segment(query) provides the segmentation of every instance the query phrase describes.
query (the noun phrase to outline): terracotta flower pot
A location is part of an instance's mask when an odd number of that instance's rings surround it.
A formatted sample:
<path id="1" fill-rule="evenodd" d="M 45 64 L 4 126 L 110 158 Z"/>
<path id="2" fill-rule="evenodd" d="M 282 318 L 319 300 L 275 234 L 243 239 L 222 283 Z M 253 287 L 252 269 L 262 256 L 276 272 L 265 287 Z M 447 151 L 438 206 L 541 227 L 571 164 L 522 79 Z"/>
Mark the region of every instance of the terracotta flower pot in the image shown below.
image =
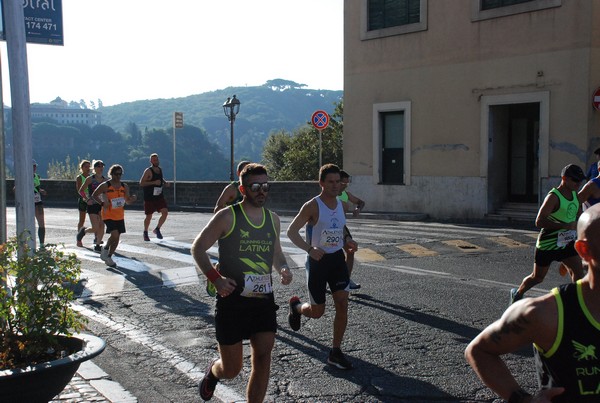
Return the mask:
<path id="1" fill-rule="evenodd" d="M 61 339 L 64 346 L 72 347 L 77 352 L 64 358 L 21 369 L 7 370 L 0 371 L 0 402 L 47 402 L 61 392 L 70 381 L 82 362 L 89 360 L 100 354 L 106 347 L 104 340 L 92 335 L 80 333 L 70 337 L 62 336 Z"/>

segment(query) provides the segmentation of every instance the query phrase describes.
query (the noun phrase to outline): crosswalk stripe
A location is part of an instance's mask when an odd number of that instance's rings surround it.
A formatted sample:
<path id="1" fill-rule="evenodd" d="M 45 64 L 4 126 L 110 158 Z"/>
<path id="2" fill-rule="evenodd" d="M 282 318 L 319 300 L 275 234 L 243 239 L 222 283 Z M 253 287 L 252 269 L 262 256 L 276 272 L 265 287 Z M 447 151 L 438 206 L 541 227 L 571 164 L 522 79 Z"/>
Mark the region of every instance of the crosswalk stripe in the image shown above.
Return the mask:
<path id="1" fill-rule="evenodd" d="M 125 283 L 125 276 L 105 275 L 99 275 L 89 270 L 83 269 L 81 278 L 86 278 L 85 287 L 80 296 L 81 299 L 88 299 L 93 297 L 95 298 L 100 296 L 114 294 L 123 291 Z"/>
<path id="2" fill-rule="evenodd" d="M 501 245 L 511 248 L 518 248 L 529 247 L 529 245 L 522 243 L 507 237 L 490 237 L 486 239 L 488 239 Z"/>
<path id="3" fill-rule="evenodd" d="M 478 246 L 474 244 L 467 242 L 463 240 L 446 240 L 448 241 L 443 241 L 444 244 L 458 248 L 463 251 L 468 252 L 476 252 L 485 251 L 486 249 Z"/>
<path id="4" fill-rule="evenodd" d="M 403 245 L 397 245 L 397 248 L 413 256 L 421 257 L 424 256 L 434 256 L 438 255 L 438 252 L 426 248 L 421 245 L 417 244 L 407 244 Z"/>
<path id="5" fill-rule="evenodd" d="M 164 270 L 160 272 L 161 278 L 164 286 L 169 287 L 174 287 L 180 285 L 187 285 L 193 283 L 199 283 L 200 280 L 197 273 L 195 266 L 188 266 L 184 267 Z"/>
<path id="6" fill-rule="evenodd" d="M 355 258 L 361 262 L 369 262 L 382 261 L 386 260 L 385 257 L 384 257 L 373 250 L 368 248 L 360 248 L 356 251 L 355 256 Z"/>

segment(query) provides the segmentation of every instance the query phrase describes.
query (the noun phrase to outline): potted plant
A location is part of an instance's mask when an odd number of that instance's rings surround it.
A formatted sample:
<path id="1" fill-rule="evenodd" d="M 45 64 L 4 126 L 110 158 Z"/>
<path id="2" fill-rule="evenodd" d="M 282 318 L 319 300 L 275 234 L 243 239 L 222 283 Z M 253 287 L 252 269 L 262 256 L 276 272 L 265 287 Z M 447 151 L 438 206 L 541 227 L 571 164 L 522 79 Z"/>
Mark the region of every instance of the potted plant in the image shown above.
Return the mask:
<path id="1" fill-rule="evenodd" d="M 73 285 L 77 284 L 81 271 L 80 263 L 75 254 L 67 254 L 60 250 L 57 245 L 47 244 L 34 251 L 29 247 L 25 237 L 20 236 L 0 245 L 0 327 L 0 401 L 47 402 L 63 390 L 77 370 L 80 363 L 101 353 L 105 346 L 105 342 L 94 336 L 74 333 L 82 331 L 86 322 L 84 317 L 72 308 L 71 303 L 74 298 Z"/>

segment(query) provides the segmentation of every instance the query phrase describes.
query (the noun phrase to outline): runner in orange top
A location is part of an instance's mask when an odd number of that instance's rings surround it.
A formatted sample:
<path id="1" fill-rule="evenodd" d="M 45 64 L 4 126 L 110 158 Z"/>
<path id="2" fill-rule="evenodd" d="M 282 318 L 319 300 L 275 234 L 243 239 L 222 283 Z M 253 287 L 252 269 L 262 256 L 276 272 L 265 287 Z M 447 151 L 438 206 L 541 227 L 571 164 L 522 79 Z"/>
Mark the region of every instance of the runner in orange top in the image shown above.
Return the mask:
<path id="1" fill-rule="evenodd" d="M 136 194 L 130 196 L 128 185 L 120 181 L 123 174 L 123 168 L 119 165 L 115 164 L 110 167 L 108 172 L 110 179 L 98 186 L 92 195 L 92 199 L 102 206 L 102 218 L 106 226 L 106 232 L 111 235 L 101 252 L 101 258 L 108 266 L 113 267 L 117 266 L 112 257 L 119 243 L 121 233 L 125 233 L 124 208 L 126 204 L 131 204 L 137 200 Z M 107 202 L 103 202 L 100 198 L 100 194 L 105 194 Z"/>

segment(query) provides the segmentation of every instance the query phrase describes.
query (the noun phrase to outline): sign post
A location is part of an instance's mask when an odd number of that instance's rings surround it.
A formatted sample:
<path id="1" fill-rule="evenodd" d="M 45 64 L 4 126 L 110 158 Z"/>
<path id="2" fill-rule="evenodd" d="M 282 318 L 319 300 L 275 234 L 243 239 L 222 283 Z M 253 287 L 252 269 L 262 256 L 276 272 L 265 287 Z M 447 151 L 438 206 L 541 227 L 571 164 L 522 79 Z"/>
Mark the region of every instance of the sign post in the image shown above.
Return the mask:
<path id="1" fill-rule="evenodd" d="M 311 121 L 312 125 L 319 131 L 319 145 L 320 149 L 319 154 L 319 170 L 322 165 L 322 131 L 328 127 L 330 118 L 326 112 L 322 110 L 317 110 L 312 114 Z"/>
<path id="2" fill-rule="evenodd" d="M 15 177 L 17 185 L 15 191 L 17 235 L 27 231 L 31 234 L 35 234 L 34 208 L 29 201 L 33 177 L 32 172 L 32 146 L 29 89 L 26 43 L 33 43 L 57 45 L 63 45 L 62 0 L 36 1 L 27 1 L 5 0 L 6 4 L 0 0 L 0 40 L 7 41 L 7 51 L 10 64 L 10 73 L 13 133 L 17 133 L 13 146 L 13 152 L 15 159 Z M 6 240 L 6 202 L 4 142 L 3 138 L 0 142 L 0 182 L 0 213 L 3 217 L 0 221 L 0 244 Z M 0 117 L 3 125 L 4 120 L 3 101 L 0 95 Z M 28 242 L 31 249 L 35 250 L 35 235 Z M 2 92 L 3 83 L 0 76 L 0 92 Z"/>
<path id="3" fill-rule="evenodd" d="M 173 115 L 173 204 L 176 205 L 176 147 L 176 129 L 183 128 L 183 112 L 174 112 Z"/>

